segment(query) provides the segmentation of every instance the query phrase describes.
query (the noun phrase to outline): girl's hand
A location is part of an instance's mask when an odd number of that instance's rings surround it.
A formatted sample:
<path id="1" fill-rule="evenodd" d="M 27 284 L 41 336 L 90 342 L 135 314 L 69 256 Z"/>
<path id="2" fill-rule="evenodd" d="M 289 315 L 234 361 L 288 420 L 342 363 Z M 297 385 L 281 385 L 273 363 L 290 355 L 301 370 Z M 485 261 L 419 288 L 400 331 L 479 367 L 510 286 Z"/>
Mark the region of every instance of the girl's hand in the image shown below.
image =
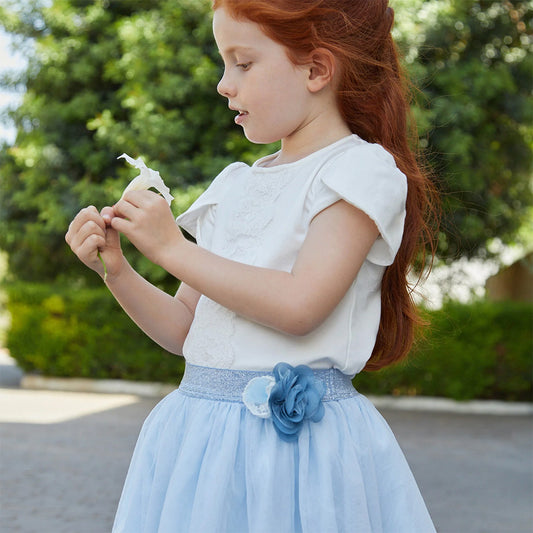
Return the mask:
<path id="1" fill-rule="evenodd" d="M 113 216 L 113 209 L 109 207 L 104 208 L 100 214 L 94 206 L 90 206 L 81 210 L 72 221 L 65 237 L 66 241 L 74 253 L 84 264 L 104 278 L 104 266 L 98 256 L 99 252 L 107 268 L 107 277 L 117 277 L 123 265 L 124 259 L 120 246 L 119 233 L 109 225 Z"/>
<path id="2" fill-rule="evenodd" d="M 173 250 L 185 240 L 165 199 L 161 196 L 151 191 L 128 191 L 114 207 L 114 216 L 110 222 L 112 228 L 124 234 L 135 246 L 140 252 L 153 262 L 160 265 L 164 262 L 164 256 L 169 250 Z"/>

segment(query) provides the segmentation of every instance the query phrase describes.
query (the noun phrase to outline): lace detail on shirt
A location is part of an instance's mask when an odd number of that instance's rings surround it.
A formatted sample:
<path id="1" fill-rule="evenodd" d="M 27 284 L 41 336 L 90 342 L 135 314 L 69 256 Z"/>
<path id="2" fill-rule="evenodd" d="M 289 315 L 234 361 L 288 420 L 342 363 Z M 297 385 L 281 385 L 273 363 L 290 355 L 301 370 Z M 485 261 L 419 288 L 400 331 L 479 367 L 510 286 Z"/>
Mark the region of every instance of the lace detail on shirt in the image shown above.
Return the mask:
<path id="1" fill-rule="evenodd" d="M 184 349 L 184 353 L 189 363 L 220 368 L 231 368 L 234 360 L 234 353 L 232 341 L 235 330 L 235 313 L 207 298 L 202 296 L 197 305 L 194 319 L 187 337 Z"/>
<path id="2" fill-rule="evenodd" d="M 226 236 L 224 250 L 226 256 L 252 263 L 263 241 L 262 238 L 274 215 L 274 204 L 290 180 L 285 171 L 269 175 L 251 173 L 236 200 L 234 211 L 226 227 Z"/>

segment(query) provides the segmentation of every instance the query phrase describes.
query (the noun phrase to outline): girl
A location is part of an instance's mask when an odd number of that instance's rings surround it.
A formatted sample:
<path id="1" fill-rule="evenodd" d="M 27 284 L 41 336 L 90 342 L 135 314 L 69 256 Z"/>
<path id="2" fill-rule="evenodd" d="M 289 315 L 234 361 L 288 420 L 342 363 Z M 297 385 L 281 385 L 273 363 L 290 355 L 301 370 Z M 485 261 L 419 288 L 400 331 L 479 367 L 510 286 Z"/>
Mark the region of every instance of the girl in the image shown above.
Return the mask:
<path id="1" fill-rule="evenodd" d="M 356 392 L 350 381 L 362 368 L 377 369 L 403 357 L 411 345 L 415 313 L 406 282 L 406 273 L 420 246 L 430 189 L 406 143 L 406 100 L 390 31 L 394 15 L 385 0 L 215 0 L 213 30 L 225 69 L 218 87 L 250 142 L 266 144 L 281 139 L 281 150 L 248 166 L 240 162 L 228 166 L 177 223 L 197 238 L 197 245 L 185 240 L 163 198 L 149 191 L 130 191 L 114 207 L 83 209 L 73 221 L 65 238 L 81 261 L 103 276 L 99 251 L 107 266 L 107 286 L 134 321 L 163 348 L 186 357 L 186 372 L 179 389 L 165 398 L 147 418 L 136 447 L 114 523 L 114 532 L 233 532 L 313 533 L 348 532 L 430 533 L 434 528 L 412 474 L 388 426 L 368 400 Z M 144 255 L 182 281 L 175 297 L 160 292 L 134 272 L 120 252 L 119 232 L 126 236 Z"/>

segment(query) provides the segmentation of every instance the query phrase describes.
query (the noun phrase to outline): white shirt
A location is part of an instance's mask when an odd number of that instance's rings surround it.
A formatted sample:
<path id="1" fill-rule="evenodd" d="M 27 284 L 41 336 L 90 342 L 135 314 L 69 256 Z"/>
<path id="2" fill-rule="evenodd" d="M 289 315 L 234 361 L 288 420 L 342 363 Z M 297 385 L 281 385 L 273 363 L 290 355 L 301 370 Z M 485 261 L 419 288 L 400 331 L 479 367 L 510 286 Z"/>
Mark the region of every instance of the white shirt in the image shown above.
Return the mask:
<path id="1" fill-rule="evenodd" d="M 407 186 L 405 175 L 397 168 L 393 157 L 380 145 L 368 143 L 352 134 L 296 162 L 270 167 L 264 166 L 275 154 L 259 160 L 251 167 L 243 163 L 234 163 L 222 171 L 188 211 L 177 218 L 177 223 L 197 238 L 198 245 L 224 257 L 247 264 L 290 272 L 306 236 L 311 221 L 320 211 L 342 199 L 362 210 L 375 222 L 380 232 L 352 285 L 334 311 L 317 329 L 304 336 L 291 336 L 246 319 L 203 296 L 199 300 L 192 325 L 184 345 L 184 356 L 190 364 L 210 367 L 269 371 L 281 360 L 293 365 L 305 364 L 315 368 L 336 368 L 351 376 L 362 370 L 372 353 L 380 320 L 381 298 L 381 280 L 386 266 L 392 263 L 401 242 L 403 232 Z"/>

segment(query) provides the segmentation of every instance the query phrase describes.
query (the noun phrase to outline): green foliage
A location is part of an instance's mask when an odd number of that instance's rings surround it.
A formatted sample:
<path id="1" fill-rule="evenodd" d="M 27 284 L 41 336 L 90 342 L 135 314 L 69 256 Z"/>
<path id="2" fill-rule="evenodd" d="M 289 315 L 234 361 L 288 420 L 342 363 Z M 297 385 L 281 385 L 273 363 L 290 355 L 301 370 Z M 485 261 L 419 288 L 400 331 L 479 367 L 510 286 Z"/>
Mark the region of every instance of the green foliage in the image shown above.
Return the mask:
<path id="1" fill-rule="evenodd" d="M 419 338 L 407 362 L 375 372 L 365 372 L 355 377 L 354 384 L 362 393 L 440 396 L 461 400 L 476 399 L 493 399 L 533 401 L 533 305 L 508 302 L 499 303 L 478 302 L 472 305 L 449 303 L 441 310 L 427 312 L 432 324 L 423 338 Z M 182 358 L 168 354 L 149 339 L 133 324 L 106 289 L 67 290 L 64 286 L 18 283 L 8 287 L 8 309 L 12 316 L 12 325 L 7 337 L 7 347 L 23 370 L 45 375 L 96 378 L 113 378 L 177 383 L 185 366 Z"/>
<path id="2" fill-rule="evenodd" d="M 97 281 L 66 248 L 63 237 L 71 219 L 80 208 L 90 204 L 102 207 L 115 201 L 134 171 L 115 158 L 123 152 L 143 157 L 148 165 L 158 169 L 177 197 L 186 186 L 206 183 L 229 162 L 239 159 L 249 162 L 273 149 L 250 145 L 234 125 L 224 99 L 214 91 L 222 69 L 211 33 L 210 0 L 52 0 L 29 0 L 22 2 L 6 0 L 0 8 L 0 25 L 22 42 L 30 37 L 35 46 L 26 46 L 30 62 L 26 72 L 6 74 L 0 81 L 2 88 L 26 88 L 23 104 L 11 113 L 17 128 L 16 142 L 0 150 L 0 248 L 8 252 L 11 279 L 93 284 Z M 529 215 L 526 207 L 531 204 L 532 122 L 533 110 L 530 87 L 533 58 L 531 51 L 531 2 L 471 0 L 393 0 L 396 11 L 395 37 L 405 51 L 408 70 L 423 90 L 415 111 L 445 202 L 440 254 L 444 258 L 485 253 L 487 243 L 496 236 L 509 243 Z M 126 247 L 135 267 L 151 275 L 157 283 L 169 287 L 174 281 Z"/>
<path id="3" fill-rule="evenodd" d="M 439 311 L 426 311 L 431 324 L 425 337 L 418 339 L 408 361 L 376 372 L 366 372 L 356 377 L 355 384 L 360 391 L 366 393 L 441 396 L 462 400 L 477 399 L 495 399 L 533 401 L 533 305 L 515 302 L 493 302 L 482 301 L 471 304 L 448 303 Z"/>
<path id="4" fill-rule="evenodd" d="M 407 52 L 408 65 L 422 91 L 417 116 L 422 130 L 422 141 L 427 147 L 443 198 L 444 212 L 439 254 L 443 259 L 486 254 L 488 242 L 496 237 L 506 243 L 513 242 L 517 231 L 532 218 L 528 208 L 533 200 L 531 184 L 533 127 L 533 100 L 531 96 L 531 84 L 533 69 L 533 43 L 531 35 L 533 20 L 532 1 L 454 0 L 396 0 L 405 17 L 399 17 L 397 35 Z"/>
<path id="5" fill-rule="evenodd" d="M 74 291 L 57 286 L 33 284 L 16 284 L 8 287 L 8 308 L 12 317 L 12 324 L 7 337 L 7 348 L 24 371 L 56 376 L 157 381 L 177 383 L 183 372 L 184 362 L 182 358 L 169 354 L 159 347 L 134 325 L 106 289 L 85 289 Z"/>
<path id="6" fill-rule="evenodd" d="M 217 94 L 215 88 L 221 73 L 220 60 L 211 36 L 210 0 L 158 0 L 95 1 L 57 0 L 41 4 L 35 0 L 26 4 L 7 2 L 0 12 L 0 23 L 10 32 L 36 38 L 27 72 L 4 80 L 4 85 L 22 84 L 27 88 L 22 105 L 11 113 L 18 129 L 14 146 L 5 146 L 0 155 L 0 248 L 8 251 L 11 276 L 21 280 L 60 281 L 97 280 L 78 263 L 65 245 L 63 237 L 75 213 L 85 205 L 112 205 L 135 172 L 116 157 L 124 152 L 142 157 L 148 165 L 158 170 L 176 195 L 188 185 L 208 182 L 225 166 L 236 159 L 256 159 L 239 128 L 234 125 L 225 100 Z M 134 256 L 134 266 L 147 270 L 143 259 Z M 162 278 L 154 268 L 156 279 Z"/>

